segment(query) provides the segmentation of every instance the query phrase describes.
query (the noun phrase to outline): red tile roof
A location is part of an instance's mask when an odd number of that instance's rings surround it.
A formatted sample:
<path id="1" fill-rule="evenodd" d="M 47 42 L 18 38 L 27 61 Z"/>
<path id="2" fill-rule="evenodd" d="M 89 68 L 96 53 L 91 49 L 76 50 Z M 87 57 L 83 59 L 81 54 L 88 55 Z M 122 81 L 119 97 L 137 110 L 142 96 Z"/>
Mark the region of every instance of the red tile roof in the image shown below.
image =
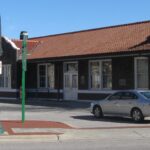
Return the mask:
<path id="1" fill-rule="evenodd" d="M 28 40 L 27 44 L 28 42 L 27 47 L 27 48 L 29 51 L 35 49 L 33 48 L 37 48 L 36 47 L 39 43 L 39 41 L 32 40 Z M 17 47 L 21 49 L 22 47 L 22 40 L 18 40 L 14 39 L 12 41 L 14 42 Z"/>
<path id="2" fill-rule="evenodd" d="M 146 22 L 141 22 L 129 24 L 114 26 L 95 29 L 76 32 L 62 34 L 46 36 L 44 37 L 40 37 L 29 39 L 31 40 L 40 41 L 40 44 L 36 45 L 31 53 L 31 55 L 27 58 L 31 59 L 50 58 L 57 58 L 69 56 L 81 56 L 97 54 L 104 54 L 115 53 L 132 51 L 145 50 L 150 50 L 150 21 L 144 21 Z"/>

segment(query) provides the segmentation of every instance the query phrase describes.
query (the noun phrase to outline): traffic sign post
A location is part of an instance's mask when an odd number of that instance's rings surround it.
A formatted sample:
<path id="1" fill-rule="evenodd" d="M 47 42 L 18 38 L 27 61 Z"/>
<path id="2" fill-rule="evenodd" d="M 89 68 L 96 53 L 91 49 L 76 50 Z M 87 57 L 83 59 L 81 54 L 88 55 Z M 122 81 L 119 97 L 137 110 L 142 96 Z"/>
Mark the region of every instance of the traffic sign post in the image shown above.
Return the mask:
<path id="1" fill-rule="evenodd" d="M 24 31 L 22 31 L 20 36 L 22 36 L 22 123 L 26 122 L 25 121 L 25 101 L 26 95 L 25 91 L 26 93 L 25 86 L 26 76 L 25 76 L 27 68 L 27 43 L 28 33 Z"/>

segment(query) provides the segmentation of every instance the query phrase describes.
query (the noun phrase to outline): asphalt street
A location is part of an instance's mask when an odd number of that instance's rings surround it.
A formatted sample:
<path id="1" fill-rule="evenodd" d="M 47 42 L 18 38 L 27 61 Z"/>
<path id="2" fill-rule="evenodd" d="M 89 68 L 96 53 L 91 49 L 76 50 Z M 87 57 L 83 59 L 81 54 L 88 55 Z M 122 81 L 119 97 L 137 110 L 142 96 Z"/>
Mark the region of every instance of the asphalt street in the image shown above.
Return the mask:
<path id="1" fill-rule="evenodd" d="M 102 119 L 98 119 L 94 118 L 89 109 L 90 105 L 90 102 L 84 102 L 64 101 L 36 101 L 31 101 L 26 104 L 25 119 L 28 120 L 42 120 L 51 121 L 62 122 L 67 124 L 76 128 L 89 128 L 110 127 L 116 127 L 133 126 L 137 126 L 132 120 L 128 118 L 112 117 L 106 117 Z M 21 104 L 7 103 L 0 103 L 0 120 L 21 120 Z M 139 126 L 149 126 L 150 124 L 150 119 L 147 119 L 144 123 L 140 124 L 137 125 Z"/>
<path id="2" fill-rule="evenodd" d="M 105 139 L 106 140 L 83 140 L 73 141 L 55 142 L 21 142 L 5 143 L 0 143 L 0 149 L 3 150 L 51 150 L 49 149 L 54 150 L 149 150 L 150 148 L 149 139 L 140 140 L 142 139 L 137 140 L 131 139 L 133 140 L 122 139 L 124 140 L 109 140 L 109 141 Z"/>

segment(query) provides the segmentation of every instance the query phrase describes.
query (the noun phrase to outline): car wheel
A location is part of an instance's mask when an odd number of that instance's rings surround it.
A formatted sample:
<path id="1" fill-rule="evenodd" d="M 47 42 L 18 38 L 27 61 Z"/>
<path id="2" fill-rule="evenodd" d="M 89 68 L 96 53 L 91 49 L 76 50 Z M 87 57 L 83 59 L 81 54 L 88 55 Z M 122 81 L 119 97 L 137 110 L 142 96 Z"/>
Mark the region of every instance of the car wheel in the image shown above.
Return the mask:
<path id="1" fill-rule="evenodd" d="M 95 106 L 93 110 L 93 113 L 96 118 L 100 118 L 104 116 L 103 115 L 101 108 L 99 106 Z"/>
<path id="2" fill-rule="evenodd" d="M 140 122 L 144 120 L 144 118 L 142 113 L 140 109 L 133 109 L 132 114 L 132 119 L 136 122 Z"/>

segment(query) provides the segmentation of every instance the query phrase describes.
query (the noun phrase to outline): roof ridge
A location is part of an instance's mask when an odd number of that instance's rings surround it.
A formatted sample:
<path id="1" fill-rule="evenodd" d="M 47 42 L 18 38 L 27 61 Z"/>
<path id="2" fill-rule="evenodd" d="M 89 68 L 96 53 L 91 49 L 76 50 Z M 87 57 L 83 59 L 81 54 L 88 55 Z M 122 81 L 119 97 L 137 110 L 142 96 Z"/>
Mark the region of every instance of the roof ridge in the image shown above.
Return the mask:
<path id="1" fill-rule="evenodd" d="M 118 25 L 114 25 L 103 27 L 95 28 L 91 29 L 87 29 L 83 30 L 75 31 L 68 32 L 55 34 L 43 36 L 29 38 L 29 40 L 43 38 L 57 36 L 65 35 L 70 34 L 74 34 L 82 32 L 88 32 L 98 30 L 107 29 L 120 27 L 134 25 L 139 24 L 150 23 L 150 20 L 145 20 L 147 21 L 140 21 L 129 23 L 122 24 Z"/>

